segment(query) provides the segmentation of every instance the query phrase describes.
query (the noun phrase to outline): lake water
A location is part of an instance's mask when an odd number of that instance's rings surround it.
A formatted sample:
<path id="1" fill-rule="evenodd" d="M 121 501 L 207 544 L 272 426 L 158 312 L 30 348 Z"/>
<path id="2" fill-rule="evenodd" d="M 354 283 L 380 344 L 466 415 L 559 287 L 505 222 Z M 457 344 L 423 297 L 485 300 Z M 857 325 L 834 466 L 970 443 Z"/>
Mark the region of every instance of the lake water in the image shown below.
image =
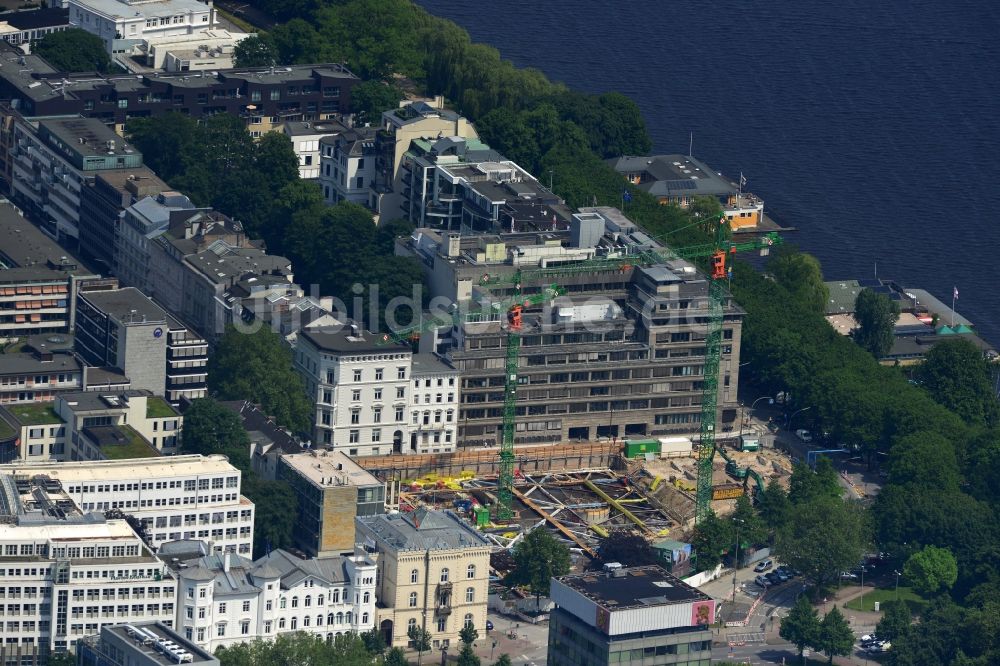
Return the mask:
<path id="1" fill-rule="evenodd" d="M 695 2 L 691 0 L 549 0 L 541 2 L 419 0 L 431 12 L 451 19 L 519 65 L 539 67 L 552 79 L 591 93 L 618 89 L 641 106 L 657 152 L 687 153 L 690 132 L 694 133 L 694 155 L 734 178 L 742 171 L 775 220 L 801 229 L 788 238 L 821 259 L 827 279 L 871 278 L 875 272 L 909 287 L 925 288 L 947 303 L 955 285 L 961 294 L 957 307 L 993 344 L 1000 344 L 1000 272 L 996 257 L 1000 240 L 997 212 L 1000 207 L 1000 40 L 1000 2 L 869 0 L 796 0 Z"/>

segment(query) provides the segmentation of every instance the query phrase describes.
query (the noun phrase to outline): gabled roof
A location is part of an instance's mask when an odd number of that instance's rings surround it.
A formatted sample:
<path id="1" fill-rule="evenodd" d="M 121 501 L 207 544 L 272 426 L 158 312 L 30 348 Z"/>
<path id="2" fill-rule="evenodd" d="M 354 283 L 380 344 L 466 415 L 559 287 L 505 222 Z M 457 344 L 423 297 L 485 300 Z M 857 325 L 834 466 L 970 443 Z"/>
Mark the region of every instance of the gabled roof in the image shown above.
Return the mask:
<path id="1" fill-rule="evenodd" d="M 259 559 L 254 563 L 255 567 L 267 567 L 279 572 L 281 577 L 281 585 L 282 589 L 288 589 L 309 578 L 316 578 L 328 584 L 337 583 L 345 583 L 350 581 L 346 568 L 347 559 L 340 557 L 330 557 L 304 560 L 282 549 L 278 549 Z"/>

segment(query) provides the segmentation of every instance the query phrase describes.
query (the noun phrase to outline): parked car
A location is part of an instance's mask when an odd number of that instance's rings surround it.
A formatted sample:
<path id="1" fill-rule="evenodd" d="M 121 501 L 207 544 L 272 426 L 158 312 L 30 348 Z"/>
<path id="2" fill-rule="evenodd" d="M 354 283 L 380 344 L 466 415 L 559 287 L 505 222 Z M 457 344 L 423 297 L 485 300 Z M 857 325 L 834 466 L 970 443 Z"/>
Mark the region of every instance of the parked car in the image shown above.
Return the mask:
<path id="1" fill-rule="evenodd" d="M 762 587 L 768 587 L 772 585 L 771 581 L 763 575 L 759 575 L 753 580 L 756 584 Z"/>
<path id="2" fill-rule="evenodd" d="M 866 651 L 870 654 L 878 654 L 883 653 L 887 651 L 891 648 L 891 643 L 888 641 L 877 641 L 869 646 Z"/>
<path id="3" fill-rule="evenodd" d="M 809 431 L 804 429 L 798 429 L 795 433 L 798 438 L 803 442 L 807 443 L 812 441 L 813 437 Z"/>
<path id="4" fill-rule="evenodd" d="M 760 562 L 754 567 L 754 571 L 759 573 L 764 572 L 771 568 L 773 565 L 773 560 L 769 559 L 765 559 Z"/>
<path id="5" fill-rule="evenodd" d="M 866 648 L 873 644 L 879 640 L 876 633 L 869 633 L 861 636 L 859 640 L 862 646 Z"/>
<path id="6" fill-rule="evenodd" d="M 843 571 L 840 575 L 841 579 L 848 580 L 857 580 L 859 576 L 851 572 Z"/>
<path id="7" fill-rule="evenodd" d="M 771 573 L 765 574 L 765 578 L 771 581 L 772 584 L 775 585 L 782 583 L 783 581 L 779 575 L 775 572 L 769 572 Z"/>
<path id="8" fill-rule="evenodd" d="M 494 625 L 492 621 L 491 620 L 487 620 L 485 625 L 486 629 L 487 632 L 491 631 L 494 629 Z"/>
<path id="9" fill-rule="evenodd" d="M 773 572 L 780 582 L 785 582 L 791 579 L 791 575 L 786 571 L 780 570 L 782 569 L 778 569 Z"/>

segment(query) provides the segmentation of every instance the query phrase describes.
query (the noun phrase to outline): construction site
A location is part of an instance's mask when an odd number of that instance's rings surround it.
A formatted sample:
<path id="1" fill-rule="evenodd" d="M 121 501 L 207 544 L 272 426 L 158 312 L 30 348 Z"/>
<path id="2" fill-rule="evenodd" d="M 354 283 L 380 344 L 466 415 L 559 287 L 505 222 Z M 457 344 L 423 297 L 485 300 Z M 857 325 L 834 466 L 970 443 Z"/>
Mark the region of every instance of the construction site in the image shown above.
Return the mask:
<path id="1" fill-rule="evenodd" d="M 419 507 L 451 509 L 479 528 L 500 549 L 510 547 L 521 534 L 541 526 L 588 559 L 596 559 L 601 538 L 617 530 L 628 530 L 643 535 L 652 545 L 674 544 L 673 555 L 665 555 L 677 572 L 684 573 L 687 564 L 675 545 L 688 539 L 695 520 L 698 459 L 689 439 L 685 449 L 638 451 L 641 445 L 631 441 L 551 446 L 516 446 L 512 500 L 513 518 L 507 522 L 496 519 L 499 460 L 496 448 L 465 450 L 454 454 L 394 456 L 358 459 L 359 463 L 394 490 L 401 511 L 412 511 Z M 787 457 L 768 447 L 746 452 L 733 449 L 738 439 L 717 442 L 717 455 L 713 462 L 713 510 L 721 516 L 731 512 L 739 495 L 756 493 L 773 478 L 785 483 L 792 470 Z"/>

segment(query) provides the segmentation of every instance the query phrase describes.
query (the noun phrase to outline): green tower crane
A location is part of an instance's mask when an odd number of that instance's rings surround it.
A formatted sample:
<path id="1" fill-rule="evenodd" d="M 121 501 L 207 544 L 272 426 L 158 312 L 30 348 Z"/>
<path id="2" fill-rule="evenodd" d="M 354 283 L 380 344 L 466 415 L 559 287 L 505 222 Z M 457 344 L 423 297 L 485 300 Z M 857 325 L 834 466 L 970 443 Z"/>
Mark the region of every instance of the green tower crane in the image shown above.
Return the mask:
<path id="1" fill-rule="evenodd" d="M 715 242 L 674 249 L 660 248 L 614 258 L 592 259 L 556 267 L 517 271 L 512 274 L 484 274 L 478 283 L 481 288 L 489 289 L 503 285 L 513 286 L 513 296 L 507 300 L 465 315 L 457 313 L 449 317 L 430 318 L 410 327 L 383 336 L 382 343 L 407 341 L 427 330 L 466 321 L 495 317 L 498 313 L 506 311 L 506 337 L 503 416 L 499 462 L 496 520 L 503 522 L 513 517 L 512 499 L 515 461 L 514 442 L 523 307 L 550 300 L 566 291 L 555 283 L 526 298 L 521 295 L 523 282 L 605 271 L 618 271 L 638 265 L 645 266 L 676 259 L 695 259 L 709 257 L 708 308 L 704 377 L 697 472 L 696 521 L 701 521 L 710 509 L 712 490 L 712 465 L 715 452 L 715 438 L 717 419 L 718 381 L 726 291 L 724 284 L 730 275 L 731 268 L 727 263 L 728 257 L 742 251 L 760 250 L 762 255 L 783 240 L 776 233 L 769 233 L 749 241 L 737 243 L 726 237 L 724 215 L 715 222 Z"/>

